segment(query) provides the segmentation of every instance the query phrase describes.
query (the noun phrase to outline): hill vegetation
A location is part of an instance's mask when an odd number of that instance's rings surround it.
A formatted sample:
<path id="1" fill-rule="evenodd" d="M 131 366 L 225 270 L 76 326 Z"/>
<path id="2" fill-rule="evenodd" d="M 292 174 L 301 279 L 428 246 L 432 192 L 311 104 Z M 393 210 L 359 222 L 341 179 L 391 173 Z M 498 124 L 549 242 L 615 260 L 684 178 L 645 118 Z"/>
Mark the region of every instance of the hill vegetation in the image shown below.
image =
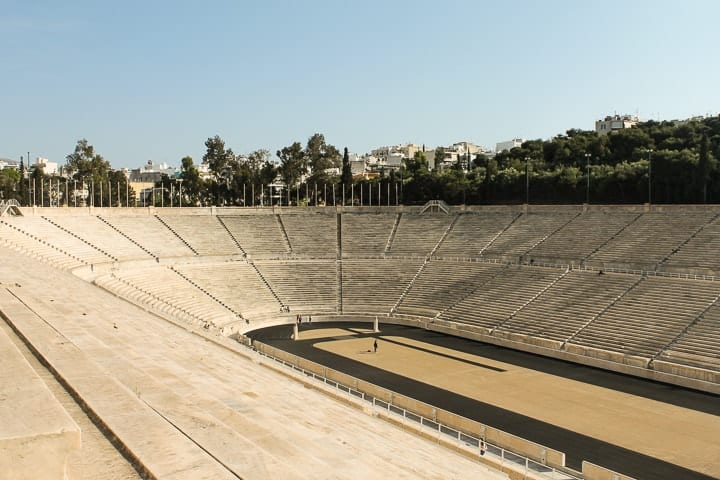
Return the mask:
<path id="1" fill-rule="evenodd" d="M 378 177 L 358 180 L 351 177 L 347 149 L 342 153 L 319 133 L 310 137 L 305 145 L 298 141 L 277 151 L 278 163 L 272 162 L 270 152 L 263 149 L 237 156 L 219 136 L 208 138 L 203 162 L 209 167 L 209 176 L 203 179 L 191 157 L 181 159 L 181 177 L 164 179 L 155 185 L 160 188 L 152 200 L 158 205 L 170 205 L 170 195 L 178 205 L 181 180 L 183 205 L 265 205 L 278 202 L 304 205 L 345 203 L 382 204 L 421 204 L 434 198 L 453 204 L 577 204 L 585 202 L 599 204 L 696 204 L 720 202 L 720 116 L 676 121 L 649 121 L 602 136 L 593 131 L 572 129 L 549 140 L 530 140 L 511 150 L 500 152 L 493 157 L 481 154 L 463 158 L 454 167 L 431 170 L 424 152 L 419 152 L 398 170 L 380 171 Z M 129 192 L 124 175 L 112 169 L 84 138 L 68 156 L 65 168 L 71 186 L 110 184 L 115 191 Z M 65 187 L 49 181 L 41 170 L 33 169 L 28 180 L 21 182 L 23 171 L 0 170 L 0 195 L 28 204 L 28 189 L 44 181 L 57 186 L 43 192 L 49 205 L 52 194 L 61 205 Z M 106 189 L 105 205 L 126 204 L 123 194 L 110 199 Z M 88 193 L 96 198 L 104 193 L 96 188 Z M 286 187 L 270 190 L 277 179 Z M 35 192 L 38 205 L 40 192 Z"/>

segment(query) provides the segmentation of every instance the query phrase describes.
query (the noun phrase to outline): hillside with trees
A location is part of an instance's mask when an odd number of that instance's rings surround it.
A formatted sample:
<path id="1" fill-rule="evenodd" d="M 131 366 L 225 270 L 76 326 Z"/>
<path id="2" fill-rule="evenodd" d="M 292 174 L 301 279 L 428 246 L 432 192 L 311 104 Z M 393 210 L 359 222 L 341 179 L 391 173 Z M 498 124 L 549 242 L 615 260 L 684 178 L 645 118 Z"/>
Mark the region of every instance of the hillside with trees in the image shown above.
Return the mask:
<path id="1" fill-rule="evenodd" d="M 277 161 L 273 161 L 268 150 L 262 148 L 246 154 L 237 154 L 218 136 L 208 137 L 202 161 L 210 175 L 203 177 L 190 156 L 181 159 L 181 172 L 178 178 L 163 178 L 156 186 L 163 196 L 153 196 L 157 204 L 170 205 L 170 194 L 178 206 L 182 191 L 182 206 L 253 206 L 279 202 L 297 205 L 371 204 L 375 205 L 422 204 L 431 199 L 439 199 L 451 204 L 577 204 L 589 202 L 595 204 L 689 204 L 720 203 L 720 116 L 675 121 L 649 121 L 602 136 L 593 131 L 573 129 L 547 140 L 530 140 L 515 148 L 492 155 L 476 154 L 446 169 L 432 169 L 424 152 L 418 152 L 397 170 L 379 170 L 378 175 L 360 179 L 351 176 L 347 147 L 341 150 L 328 142 L 323 134 L 315 133 L 304 143 L 297 141 L 276 151 Z M 83 138 L 66 158 L 65 178 L 51 177 L 34 168 L 22 183 L 23 172 L 0 170 L 0 195 L 5 199 L 15 198 L 25 205 L 32 198 L 27 189 L 42 190 L 36 185 L 49 185 L 44 197 L 65 189 L 60 183 L 90 186 L 88 202 L 99 206 L 105 188 L 106 205 L 126 203 L 121 195 L 110 197 L 107 190 L 128 193 L 125 175 L 115 170 Z"/>
<path id="2" fill-rule="evenodd" d="M 635 127 L 600 136 L 593 131 L 570 130 L 549 140 L 532 140 L 524 142 L 521 147 L 499 153 L 493 157 L 479 155 L 472 159 L 472 168 L 467 172 L 457 169 L 428 172 L 423 168 L 414 168 L 411 161 L 406 166 L 408 177 L 405 184 L 404 203 L 421 203 L 430 198 L 442 199 L 451 204 L 500 204 L 528 202 L 538 204 L 576 204 L 585 202 L 607 204 L 635 204 L 648 202 L 666 204 L 720 203 L 720 181 L 717 160 L 720 156 L 720 116 L 682 121 L 644 122 Z"/>

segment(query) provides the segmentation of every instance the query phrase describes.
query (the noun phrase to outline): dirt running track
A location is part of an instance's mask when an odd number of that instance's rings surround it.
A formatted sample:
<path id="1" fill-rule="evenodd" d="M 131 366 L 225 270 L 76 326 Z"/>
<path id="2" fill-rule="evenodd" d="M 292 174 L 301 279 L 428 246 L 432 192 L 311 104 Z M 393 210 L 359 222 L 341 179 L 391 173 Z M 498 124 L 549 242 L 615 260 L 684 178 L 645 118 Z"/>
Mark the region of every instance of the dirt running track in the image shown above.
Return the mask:
<path id="1" fill-rule="evenodd" d="M 583 366 L 546 358 L 419 329 L 392 325 L 382 325 L 380 334 L 372 334 L 367 323 L 302 324 L 299 341 L 289 340 L 291 328 L 287 326 L 264 329 L 250 334 L 261 341 L 383 387 L 567 453 L 567 465 L 578 470 L 583 459 L 640 479 L 701 479 L 720 478 L 720 397 Z M 378 339 L 378 353 L 371 353 L 374 338 Z"/>

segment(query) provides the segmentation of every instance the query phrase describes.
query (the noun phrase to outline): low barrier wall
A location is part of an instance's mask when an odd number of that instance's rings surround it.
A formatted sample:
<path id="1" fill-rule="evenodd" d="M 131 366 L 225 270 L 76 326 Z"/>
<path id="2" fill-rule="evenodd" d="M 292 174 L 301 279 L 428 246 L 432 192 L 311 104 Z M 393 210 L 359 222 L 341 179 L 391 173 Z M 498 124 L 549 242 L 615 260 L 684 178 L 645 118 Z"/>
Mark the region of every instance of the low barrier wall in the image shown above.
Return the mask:
<path id="1" fill-rule="evenodd" d="M 561 469 L 565 468 L 565 454 L 522 438 L 458 415 L 405 396 L 316 363 L 260 342 L 253 342 L 254 348 L 259 352 L 286 362 L 291 365 L 332 381 L 349 387 L 365 395 L 381 400 L 401 409 L 406 410 L 415 414 L 471 436 L 484 439 L 490 443 L 511 451 L 547 466 Z"/>
<path id="2" fill-rule="evenodd" d="M 720 384 L 720 372 L 703 369 L 660 360 L 655 360 L 652 364 L 653 369 L 658 372 L 670 374 L 676 376 L 686 377 L 714 384 Z"/>
<path id="3" fill-rule="evenodd" d="M 649 359 L 638 357 L 632 357 L 612 352 L 575 345 L 568 345 L 566 351 L 490 335 L 488 329 L 482 327 L 458 325 L 440 321 L 425 323 L 427 329 L 438 332 L 548 357 L 661 382 L 715 394 L 720 394 L 720 374 L 690 367 L 655 360 L 651 368 L 648 368 Z M 387 318 L 386 322 L 395 323 L 392 318 Z M 419 320 L 416 325 L 421 326 Z"/>
<path id="4" fill-rule="evenodd" d="M 615 472 L 589 462 L 583 461 L 582 464 L 582 471 L 584 480 L 635 480 L 634 478 Z"/>
<path id="5" fill-rule="evenodd" d="M 378 316 L 380 323 L 388 323 L 426 329 L 438 332 L 557 359 L 625 374 L 715 394 L 720 394 L 720 372 L 659 360 L 650 361 L 648 358 L 631 356 L 590 347 L 572 344 L 566 345 L 566 349 L 562 350 L 562 342 L 507 332 L 495 332 L 490 335 L 490 330 L 484 327 L 471 325 L 463 325 L 451 322 L 396 314 L 391 316 Z M 317 321 L 358 322 L 372 322 L 375 317 L 371 315 L 358 315 L 342 316 L 331 315 L 315 317 Z"/>

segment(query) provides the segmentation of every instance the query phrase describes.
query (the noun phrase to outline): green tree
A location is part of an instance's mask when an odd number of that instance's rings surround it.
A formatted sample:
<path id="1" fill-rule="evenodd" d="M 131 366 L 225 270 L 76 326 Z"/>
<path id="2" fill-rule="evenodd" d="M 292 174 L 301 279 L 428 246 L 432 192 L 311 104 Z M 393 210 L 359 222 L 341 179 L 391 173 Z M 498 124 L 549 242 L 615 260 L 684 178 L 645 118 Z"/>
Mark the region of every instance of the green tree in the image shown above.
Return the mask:
<path id="1" fill-rule="evenodd" d="M 405 168 L 409 175 L 413 178 L 429 174 L 429 169 L 428 162 L 424 152 L 419 151 L 414 154 L 412 159 L 406 160 L 406 164 Z M 436 160 L 437 158 L 437 152 L 436 154 Z"/>
<path id="2" fill-rule="evenodd" d="M 22 185 L 20 173 L 17 169 L 6 168 L 1 170 L 0 171 L 0 199 L 8 200 L 9 199 L 22 200 L 20 193 L 20 186 Z"/>
<path id="3" fill-rule="evenodd" d="M 439 146 L 435 148 L 434 155 L 434 169 L 440 169 L 445 159 L 445 148 L 441 146 Z"/>
<path id="4" fill-rule="evenodd" d="M 199 206 L 206 190 L 206 186 L 200 177 L 199 173 L 194 164 L 192 157 L 187 156 L 182 158 L 181 163 L 181 178 L 183 181 L 181 185 L 182 189 L 182 204 L 190 206 Z"/>
<path id="5" fill-rule="evenodd" d="M 66 163 L 65 170 L 74 180 L 81 181 L 99 183 L 107 180 L 108 173 L 110 170 L 110 163 L 103 158 L 100 154 L 96 153 L 93 146 L 89 144 L 86 139 L 80 139 L 75 146 L 74 152 L 66 156 Z"/>
<path id="6" fill-rule="evenodd" d="M 19 184 L 18 188 L 19 200 L 23 205 L 29 205 L 28 201 L 27 192 L 27 184 L 25 180 L 26 178 L 26 167 L 21 156 L 21 160 L 19 168 Z"/>
<path id="7" fill-rule="evenodd" d="M 270 152 L 265 149 L 259 149 L 247 154 L 246 161 L 247 168 L 250 174 L 250 182 L 263 184 L 272 182 L 274 179 L 274 174 L 272 178 L 268 179 L 268 170 L 267 172 L 268 165 L 272 165 L 270 162 Z"/>
<path id="8" fill-rule="evenodd" d="M 697 189 L 700 194 L 700 201 L 703 203 L 707 203 L 707 191 L 708 183 L 710 180 L 712 171 L 715 169 L 714 160 L 711 154 L 711 145 L 710 140 L 707 134 L 704 134 L 700 144 L 696 178 L 696 185 Z"/>
<path id="9" fill-rule="evenodd" d="M 202 159 L 208 166 L 209 171 L 217 182 L 227 180 L 227 170 L 235 159 L 235 155 L 231 149 L 226 149 L 224 140 L 217 135 L 207 139 L 205 143 L 206 151 Z"/>
<path id="10" fill-rule="evenodd" d="M 289 187 L 296 187 L 302 176 L 307 173 L 307 160 L 302 145 L 298 142 L 294 142 L 293 144 L 277 151 L 276 155 L 280 160 L 279 172 L 284 183 Z"/>
<path id="11" fill-rule="evenodd" d="M 128 179 L 124 172 L 117 170 L 111 170 L 108 174 L 108 181 L 112 189 L 112 195 L 110 199 L 110 204 L 113 206 L 129 206 L 134 204 L 135 192 L 133 188 L 129 186 Z"/>
<path id="12" fill-rule="evenodd" d="M 348 148 L 346 146 L 344 149 L 342 163 L 342 170 L 340 184 L 348 186 L 352 183 L 352 174 L 351 165 L 350 165 Z"/>
<path id="13" fill-rule="evenodd" d="M 341 163 L 341 158 L 339 150 L 334 146 L 327 143 L 323 134 L 317 133 L 309 137 L 304 154 L 309 170 L 310 176 L 307 181 L 310 183 L 330 183 L 332 175 L 329 171 L 340 167 Z"/>
<path id="14" fill-rule="evenodd" d="M 96 153 L 93 146 L 85 139 L 80 139 L 75 146 L 74 152 L 66 156 L 66 162 L 65 171 L 75 180 L 80 184 L 84 184 L 89 194 L 88 201 L 91 205 L 95 205 L 106 204 L 105 198 L 101 200 L 101 192 L 105 186 L 104 190 L 107 190 L 107 183 L 110 170 L 110 163 L 103 158 L 100 154 Z M 104 197 L 106 192 L 102 192 Z"/>

